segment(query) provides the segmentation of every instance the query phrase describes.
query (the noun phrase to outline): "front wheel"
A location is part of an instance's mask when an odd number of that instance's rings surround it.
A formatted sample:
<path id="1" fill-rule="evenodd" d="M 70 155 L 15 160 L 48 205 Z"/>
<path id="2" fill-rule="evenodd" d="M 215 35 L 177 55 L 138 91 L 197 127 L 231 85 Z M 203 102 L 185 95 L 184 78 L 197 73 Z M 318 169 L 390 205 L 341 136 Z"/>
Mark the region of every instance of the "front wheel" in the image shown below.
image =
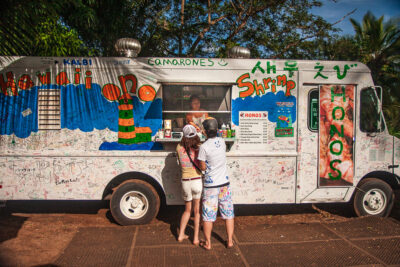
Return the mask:
<path id="1" fill-rule="evenodd" d="M 394 193 L 391 187 L 385 182 L 379 179 L 373 178 L 366 178 L 360 182 L 356 190 L 353 204 L 355 212 L 359 216 L 372 216 L 387 217 L 390 213 L 392 209 L 394 202 Z"/>
<path id="2" fill-rule="evenodd" d="M 157 215 L 160 205 L 160 199 L 155 189 L 149 183 L 139 180 L 130 180 L 119 185 L 112 195 L 110 203 L 110 208 L 113 218 L 121 225 L 135 225 L 148 223 Z"/>

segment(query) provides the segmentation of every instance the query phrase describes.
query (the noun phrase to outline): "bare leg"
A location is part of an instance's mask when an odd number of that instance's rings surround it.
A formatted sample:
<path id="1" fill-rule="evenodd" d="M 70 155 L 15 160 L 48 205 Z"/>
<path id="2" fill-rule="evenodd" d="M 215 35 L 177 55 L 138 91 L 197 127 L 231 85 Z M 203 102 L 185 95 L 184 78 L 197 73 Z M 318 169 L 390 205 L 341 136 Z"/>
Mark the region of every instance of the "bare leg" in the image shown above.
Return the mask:
<path id="1" fill-rule="evenodd" d="M 226 222 L 226 230 L 228 238 L 227 241 L 227 247 L 232 247 L 234 245 L 233 242 L 234 223 L 234 219 L 233 218 L 231 219 L 227 219 Z"/>
<path id="2" fill-rule="evenodd" d="M 211 250 L 211 235 L 213 226 L 213 222 L 205 221 L 203 224 L 203 229 L 206 240 L 206 244 L 204 244 L 204 248 L 209 250 L 210 248 Z"/>
<path id="3" fill-rule="evenodd" d="M 185 230 L 188 222 L 190 218 L 191 212 L 192 201 L 186 201 L 185 204 L 185 210 L 183 214 L 182 215 L 180 223 L 180 228 L 179 232 L 178 241 L 181 242 L 185 239 L 189 238 L 188 237 L 185 233 Z"/>
<path id="4" fill-rule="evenodd" d="M 193 244 L 198 245 L 199 243 L 199 237 L 200 219 L 200 199 L 193 199 L 193 203 L 194 219 L 194 233 Z"/>

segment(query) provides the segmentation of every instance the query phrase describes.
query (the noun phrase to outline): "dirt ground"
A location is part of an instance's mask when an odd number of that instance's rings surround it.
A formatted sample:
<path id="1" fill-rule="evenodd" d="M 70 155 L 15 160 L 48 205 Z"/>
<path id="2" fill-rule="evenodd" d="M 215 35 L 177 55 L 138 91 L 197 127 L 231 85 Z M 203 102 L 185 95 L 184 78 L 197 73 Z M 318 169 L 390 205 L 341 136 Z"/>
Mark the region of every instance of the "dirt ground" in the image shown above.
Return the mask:
<path id="1" fill-rule="evenodd" d="M 38 201 L 18 201 L 9 203 L 7 208 L 1 209 L 0 220 L 0 266 L 39 266 L 54 261 L 70 242 L 80 227 L 121 227 L 114 222 L 107 207 L 107 202 L 99 202 L 59 201 L 54 202 Z M 265 205 L 261 206 L 247 205 L 239 205 L 235 207 L 236 216 L 235 223 L 236 227 L 250 227 L 254 225 L 293 224 L 304 224 L 318 222 L 328 223 L 352 220 L 355 216 L 350 205 L 346 204 L 319 204 L 317 205 Z M 183 210 L 183 206 L 172 206 L 163 209 L 150 225 L 168 224 L 170 229 L 176 229 L 181 214 Z M 396 203 L 390 216 L 400 222 L 400 191 L 396 191 Z M 222 220 L 218 219 L 216 224 L 223 224 Z"/>

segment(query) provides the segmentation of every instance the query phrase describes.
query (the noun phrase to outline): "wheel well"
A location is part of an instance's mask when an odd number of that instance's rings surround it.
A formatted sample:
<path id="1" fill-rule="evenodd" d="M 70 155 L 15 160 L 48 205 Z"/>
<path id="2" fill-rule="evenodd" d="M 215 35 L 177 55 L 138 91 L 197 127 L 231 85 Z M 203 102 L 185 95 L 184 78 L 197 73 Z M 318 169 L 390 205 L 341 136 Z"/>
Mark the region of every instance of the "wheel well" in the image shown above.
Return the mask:
<path id="1" fill-rule="evenodd" d="M 399 189 L 400 187 L 400 177 L 392 173 L 384 171 L 373 171 L 364 176 L 360 181 L 360 183 L 363 179 L 368 178 L 376 178 L 382 180 L 388 184 L 393 188 L 391 189 Z"/>
<path id="2" fill-rule="evenodd" d="M 124 173 L 120 174 L 112 179 L 107 185 L 104 190 L 103 193 L 102 200 L 106 199 L 107 196 L 112 194 L 113 192 L 113 188 L 117 187 L 119 185 L 124 182 L 132 179 L 136 179 L 144 181 L 152 185 L 157 192 L 160 198 L 161 204 L 161 205 L 165 205 L 166 203 L 165 193 L 163 189 L 159 183 L 152 177 L 151 176 L 144 173 L 138 172 L 126 172 L 128 173 Z"/>

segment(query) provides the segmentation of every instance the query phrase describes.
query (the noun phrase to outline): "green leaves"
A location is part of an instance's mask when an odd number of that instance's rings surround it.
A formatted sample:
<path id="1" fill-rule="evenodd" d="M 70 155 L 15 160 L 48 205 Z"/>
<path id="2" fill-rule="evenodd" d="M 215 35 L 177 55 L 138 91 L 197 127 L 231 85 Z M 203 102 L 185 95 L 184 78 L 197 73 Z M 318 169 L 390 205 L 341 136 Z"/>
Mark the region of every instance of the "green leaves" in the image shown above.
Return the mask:
<path id="1" fill-rule="evenodd" d="M 35 40 L 35 45 L 37 48 L 35 54 L 39 56 L 67 56 L 83 56 L 89 54 L 93 54 L 92 50 L 87 49 L 84 45 L 83 41 L 79 39 L 79 37 L 76 31 L 65 26 L 61 20 L 57 20 L 49 18 L 44 21 L 38 24 L 37 29 L 38 33 L 34 40 Z"/>
<path id="2" fill-rule="evenodd" d="M 309 12 L 312 7 L 321 5 L 318 1 L 298 0 L 287 1 L 233 0 L 215 1 L 217 0 L 199 1 L 172 0 L 168 1 L 155 0 L 151 1 L 147 0 L 135 1 L 122 0 L 106 1 L 90 1 L 76 0 L 65 5 L 60 14 L 67 25 L 77 30 L 79 36 L 88 47 L 98 49 L 103 56 L 115 56 L 113 45 L 118 38 L 125 37 L 132 37 L 138 39 L 142 44 L 141 56 L 221 57 L 226 56 L 226 52 L 232 45 L 241 45 L 251 47 L 253 55 L 265 57 L 288 58 L 305 58 L 311 58 L 314 54 L 312 46 L 314 41 L 329 38 L 330 34 L 334 33 L 335 29 L 321 17 L 314 16 Z"/>
<path id="3" fill-rule="evenodd" d="M 62 21 L 59 14 L 67 1 L 53 1 L 47 0 L 29 1 L 15 0 L 17 1 L 4 0 L 2 3 L 2 14 L 7 15 L 0 22 L 0 34 L 2 37 L 0 40 L 0 55 L 15 55 L 38 56 L 63 56 L 72 55 L 79 56 L 93 53 L 93 50 L 87 48 L 83 45 L 83 41 L 79 39 L 77 32 L 67 27 Z M 71 4 L 76 1 L 70 1 Z"/>
<path id="4" fill-rule="evenodd" d="M 132 37 L 140 40 L 142 47 L 141 56 L 223 57 L 227 56 L 227 50 L 234 45 L 249 46 L 254 56 L 281 58 L 312 58 L 321 53 L 314 48 L 321 45 L 322 41 L 327 41 L 336 30 L 322 18 L 309 13 L 312 7 L 321 5 L 319 1 L 299 0 L 286 1 L 282 0 L 212 0 L 202 1 L 168 0 L 142 0 L 138 1 L 124 0 L 108 0 L 104 1 L 84 0 L 60 1 L 40 0 L 36 1 L 6 0 L 5 8 L 7 15 L 6 24 L 0 23 L 0 29 L 5 37 L 0 43 L 0 53 L 6 55 L 51 55 L 79 55 L 83 53 L 110 56 L 116 55 L 113 47 L 116 40 L 122 37 Z"/>
<path id="5" fill-rule="evenodd" d="M 394 19 L 384 23 L 384 15 L 377 19 L 370 11 L 363 17 L 362 24 L 352 19 L 350 19 L 355 31 L 355 37 L 360 53 L 360 60 L 367 65 L 371 70 L 375 84 L 383 86 L 383 108 L 388 128 L 391 134 L 396 135 L 400 138 L 400 122 L 399 118 L 400 114 L 400 62 L 399 58 L 400 52 L 400 30 L 398 25 Z"/>

